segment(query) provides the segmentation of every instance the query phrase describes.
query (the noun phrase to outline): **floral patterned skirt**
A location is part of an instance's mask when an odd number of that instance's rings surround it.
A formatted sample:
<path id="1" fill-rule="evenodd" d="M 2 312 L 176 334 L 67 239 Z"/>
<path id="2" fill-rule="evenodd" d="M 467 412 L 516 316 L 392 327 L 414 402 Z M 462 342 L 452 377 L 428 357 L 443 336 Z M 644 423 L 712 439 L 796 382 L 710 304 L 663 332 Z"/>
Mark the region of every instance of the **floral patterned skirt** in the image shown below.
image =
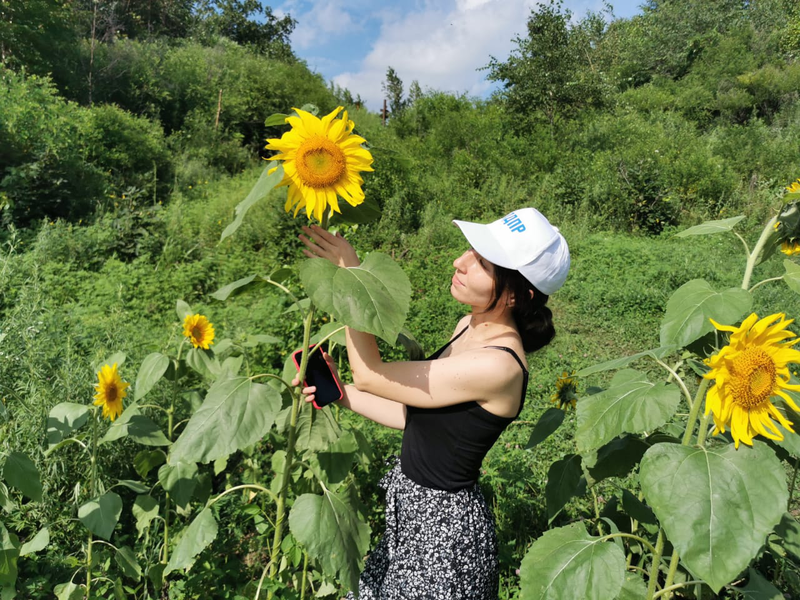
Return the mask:
<path id="1" fill-rule="evenodd" d="M 438 600 L 496 600 L 498 596 L 497 542 L 493 517 L 477 484 L 469 488 L 453 492 L 432 489 L 416 484 L 402 473 L 398 459 L 394 459 L 395 465 L 379 483 L 386 491 L 386 531 L 381 541 L 368 557 L 359 584 L 358 599 L 363 600 L 433 599 Z M 350 591 L 345 600 L 356 598 Z"/>

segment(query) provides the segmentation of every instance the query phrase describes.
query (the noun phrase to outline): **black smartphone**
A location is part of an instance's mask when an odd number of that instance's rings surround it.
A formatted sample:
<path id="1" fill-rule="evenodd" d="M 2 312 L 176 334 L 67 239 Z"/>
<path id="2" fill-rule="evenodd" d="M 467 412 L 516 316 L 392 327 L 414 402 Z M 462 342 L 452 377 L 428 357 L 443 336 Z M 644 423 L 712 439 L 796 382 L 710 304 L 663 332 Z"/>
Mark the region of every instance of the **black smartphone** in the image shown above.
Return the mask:
<path id="1" fill-rule="evenodd" d="M 316 386 L 315 398 L 312 403 L 318 409 L 340 400 L 343 396 L 343 392 L 330 366 L 323 357 L 322 348 L 310 353 L 304 383 L 305 387 Z M 302 353 L 302 348 L 293 353 L 293 362 L 299 372 Z M 315 349 L 313 345 L 308 350 Z"/>

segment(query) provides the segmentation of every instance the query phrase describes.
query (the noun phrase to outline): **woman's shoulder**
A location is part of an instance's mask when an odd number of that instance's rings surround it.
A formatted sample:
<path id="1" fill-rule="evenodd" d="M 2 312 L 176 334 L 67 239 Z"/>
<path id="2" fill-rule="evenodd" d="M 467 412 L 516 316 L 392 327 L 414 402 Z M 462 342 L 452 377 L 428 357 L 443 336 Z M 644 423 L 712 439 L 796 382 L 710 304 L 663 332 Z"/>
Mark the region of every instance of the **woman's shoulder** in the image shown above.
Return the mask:
<path id="1" fill-rule="evenodd" d="M 471 314 L 467 314 L 459 320 L 456 326 L 451 335 L 451 341 L 469 325 L 471 318 Z"/>

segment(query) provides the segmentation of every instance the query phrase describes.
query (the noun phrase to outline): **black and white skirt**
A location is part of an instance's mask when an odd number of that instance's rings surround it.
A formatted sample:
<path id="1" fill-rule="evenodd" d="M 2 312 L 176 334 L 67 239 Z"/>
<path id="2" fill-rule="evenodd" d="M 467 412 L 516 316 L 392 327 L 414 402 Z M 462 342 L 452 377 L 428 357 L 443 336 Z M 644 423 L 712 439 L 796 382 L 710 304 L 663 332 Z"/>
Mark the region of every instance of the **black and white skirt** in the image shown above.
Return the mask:
<path id="1" fill-rule="evenodd" d="M 384 537 L 368 557 L 359 583 L 358 600 L 430 599 L 435 600 L 496 600 L 498 596 L 497 542 L 493 517 L 477 484 L 469 488 L 453 492 L 431 489 L 415 483 L 402 473 L 399 460 L 395 459 L 396 465 L 381 479 L 380 486 L 386 490 L 386 528 Z M 355 597 L 350 591 L 345 600 L 351 600 Z"/>

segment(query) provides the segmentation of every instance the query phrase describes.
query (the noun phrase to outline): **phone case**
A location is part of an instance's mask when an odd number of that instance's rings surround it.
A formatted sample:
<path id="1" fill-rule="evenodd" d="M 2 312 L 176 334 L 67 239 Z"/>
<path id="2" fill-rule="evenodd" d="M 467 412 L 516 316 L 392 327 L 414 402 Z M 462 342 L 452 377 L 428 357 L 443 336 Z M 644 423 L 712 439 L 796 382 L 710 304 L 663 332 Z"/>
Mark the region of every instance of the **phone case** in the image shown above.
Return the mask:
<path id="1" fill-rule="evenodd" d="M 330 404 L 341 399 L 344 393 L 333 371 L 328 363 L 323 359 L 319 351 L 315 353 L 324 364 L 326 368 L 317 370 L 320 375 L 324 377 L 336 388 L 338 395 L 334 398 L 328 399 L 322 404 L 318 404 L 316 398 L 311 402 L 316 409 L 321 409 Z M 292 358 L 298 373 L 300 369 L 300 363 L 298 359 L 301 357 L 302 349 L 299 349 L 292 354 Z M 315 359 L 311 356 L 306 370 L 311 367 L 312 363 Z M 308 380 L 303 381 L 304 386 L 308 387 Z M 313 349 L 315 345 L 311 345 L 308 349 Z"/>

